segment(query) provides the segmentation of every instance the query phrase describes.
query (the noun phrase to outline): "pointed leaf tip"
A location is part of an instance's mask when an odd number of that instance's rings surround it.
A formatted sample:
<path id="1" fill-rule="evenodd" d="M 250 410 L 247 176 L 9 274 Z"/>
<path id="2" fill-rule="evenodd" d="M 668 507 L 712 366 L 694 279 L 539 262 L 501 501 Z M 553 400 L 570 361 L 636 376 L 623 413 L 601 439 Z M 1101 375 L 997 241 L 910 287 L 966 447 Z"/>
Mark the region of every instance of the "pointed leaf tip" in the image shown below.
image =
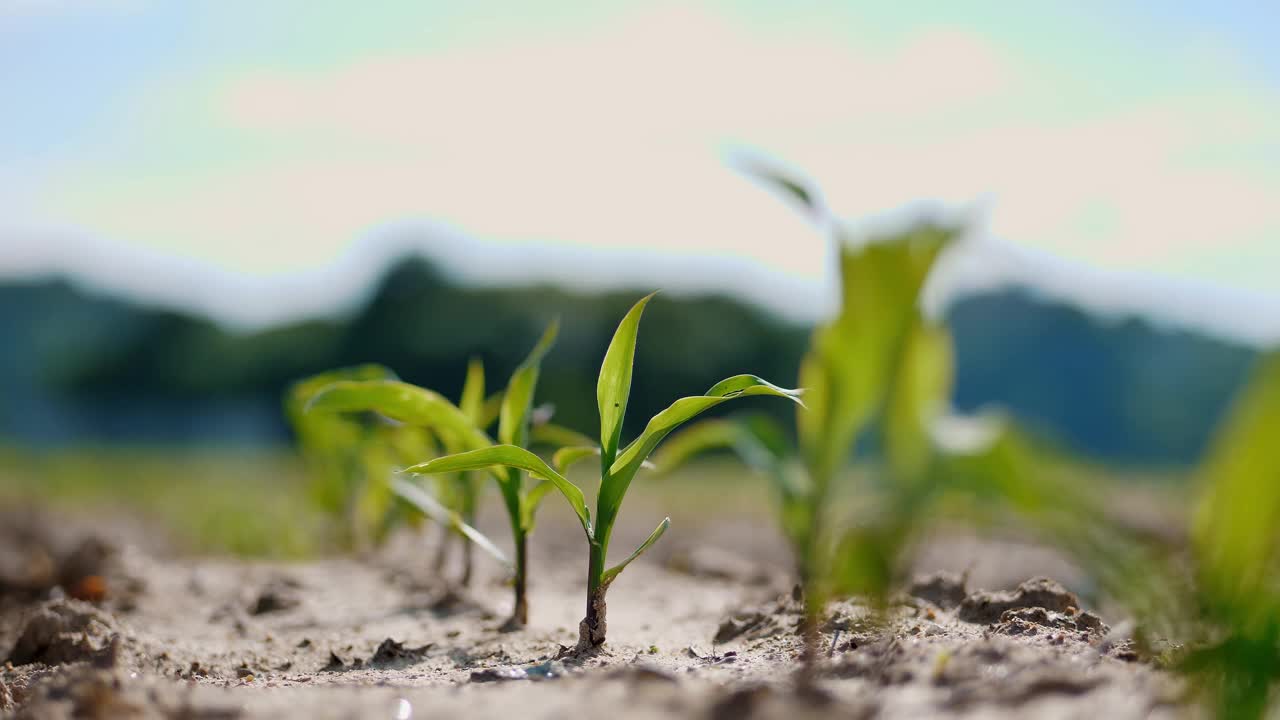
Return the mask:
<path id="1" fill-rule="evenodd" d="M 656 291 L 638 300 L 620 322 L 613 336 L 602 363 L 597 386 L 597 397 L 600 422 L 600 444 L 605 463 L 611 463 L 617 451 L 631 385 L 634 357 L 639 325 L 644 310 L 650 300 L 656 295 Z"/>
<path id="2" fill-rule="evenodd" d="M 622 562 L 605 571 L 602 577 L 603 584 L 607 585 L 612 582 L 623 569 L 633 561 L 639 557 L 657 542 L 670 526 L 670 518 L 666 516 L 646 540 Z"/>

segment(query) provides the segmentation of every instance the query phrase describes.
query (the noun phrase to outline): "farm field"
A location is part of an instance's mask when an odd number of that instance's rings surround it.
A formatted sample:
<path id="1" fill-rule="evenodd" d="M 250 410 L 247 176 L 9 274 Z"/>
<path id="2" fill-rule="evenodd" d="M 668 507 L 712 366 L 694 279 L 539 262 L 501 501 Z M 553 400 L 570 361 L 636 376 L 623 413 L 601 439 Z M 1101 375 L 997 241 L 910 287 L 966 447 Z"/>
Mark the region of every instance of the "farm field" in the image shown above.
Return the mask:
<path id="1" fill-rule="evenodd" d="M 1280 4 L 936 3 L 379 3 L 0 0 L 0 98 L 5 98 L 0 171 L 0 719 L 702 719 L 1280 720 L 1280 209 L 1280 47 L 1264 29 L 1280 27 Z"/>
<path id="2" fill-rule="evenodd" d="M 362 556 L 315 556 L 315 546 L 260 547 L 241 534 L 219 534 L 216 513 L 263 510 L 263 522 L 298 522 L 272 507 L 305 507 L 289 490 L 297 461 L 269 453 L 196 457 L 170 453 L 84 451 L 79 482 L 34 458 L 6 462 L 6 505 L 32 508 L 4 517 L 0 648 L 15 665 L 0 672 L 8 711 L 20 717 L 436 717 L 507 717 L 513 706 L 534 717 L 563 717 L 590 703 L 609 702 L 619 717 L 707 716 L 984 717 L 1177 717 L 1182 685 L 1136 651 L 1119 612 L 1093 596 L 1090 580 L 1065 558 L 1013 531 L 938 533 L 919 552 L 912 588 L 895 599 L 883 628 L 869 622 L 868 608 L 843 600 L 828 606 L 821 638 L 827 650 L 814 691 L 797 695 L 793 684 L 802 644 L 796 630 L 802 612 L 791 596 L 786 548 L 770 526 L 765 487 L 728 462 L 702 462 L 639 488 L 619 542 L 639 542 L 659 509 L 674 509 L 672 532 L 620 580 L 609 609 L 609 642 L 591 656 L 556 659 L 576 639 L 585 574 L 571 512 L 548 509 L 533 544 L 530 623 L 515 632 L 501 630 L 508 599 L 502 568 L 481 558 L 470 590 L 452 591 L 430 567 L 438 536 L 434 528 L 399 533 L 381 550 Z M 141 474 L 115 507 L 96 496 L 85 466 L 111 474 L 177 464 L 189 469 L 184 485 Z M 55 593 L 14 588 L 41 559 L 77 595 L 77 573 L 101 577 L 102 593 L 95 605 Z M 1171 505 L 1172 491 L 1152 489 L 1132 495 L 1140 508 Z M 967 568 L 966 589 L 934 571 Z M 500 530 L 500 514 L 487 503 L 481 526 Z M 42 486 L 17 474 L 46 471 L 52 481 Z M 1017 585 L 1043 575 L 1056 580 L 1020 592 Z M 234 555 L 246 551 L 291 556 L 288 560 Z M 145 496 L 155 503 L 150 513 L 134 501 Z"/>

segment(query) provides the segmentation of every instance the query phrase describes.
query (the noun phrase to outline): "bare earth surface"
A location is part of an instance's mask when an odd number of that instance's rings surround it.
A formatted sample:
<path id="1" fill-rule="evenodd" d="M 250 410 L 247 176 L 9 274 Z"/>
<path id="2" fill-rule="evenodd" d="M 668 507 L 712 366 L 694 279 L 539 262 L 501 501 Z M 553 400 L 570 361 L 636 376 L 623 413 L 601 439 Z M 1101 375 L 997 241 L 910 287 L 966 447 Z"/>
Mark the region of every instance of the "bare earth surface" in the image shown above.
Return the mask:
<path id="1" fill-rule="evenodd" d="M 94 527 L 35 514 L 0 514 L 0 663 L 0 715 L 8 717 L 355 718 L 777 717 L 912 718 L 924 717 L 1093 718 L 1180 717 L 1178 683 L 1137 656 L 1118 618 L 1100 616 L 1055 581 L 1030 577 L 1047 574 L 1078 585 L 1070 567 L 1031 547 L 961 538 L 941 539 L 924 551 L 924 564 L 970 571 L 968 586 L 957 576 L 922 576 L 893 609 L 887 627 L 874 626 L 866 609 L 850 602 L 832 605 L 822 631 L 828 656 L 816 692 L 796 693 L 798 609 L 767 531 L 745 521 L 706 527 L 627 569 L 609 593 L 609 644 L 595 657 L 555 659 L 564 645 L 572 645 L 583 609 L 584 553 L 576 538 L 555 526 L 538 530 L 528 629 L 500 632 L 510 598 L 496 567 L 479 562 L 479 579 L 466 593 L 452 593 L 425 573 L 433 548 L 421 537 L 405 536 L 374 557 L 285 564 L 183 557 L 136 542 L 136 529 Z"/>

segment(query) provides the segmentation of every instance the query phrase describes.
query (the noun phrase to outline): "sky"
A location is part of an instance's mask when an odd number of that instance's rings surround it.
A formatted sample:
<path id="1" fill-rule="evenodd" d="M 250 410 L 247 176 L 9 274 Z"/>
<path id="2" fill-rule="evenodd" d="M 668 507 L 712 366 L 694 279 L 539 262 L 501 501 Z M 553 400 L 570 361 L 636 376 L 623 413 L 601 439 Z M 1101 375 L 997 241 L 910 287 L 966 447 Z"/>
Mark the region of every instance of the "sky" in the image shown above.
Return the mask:
<path id="1" fill-rule="evenodd" d="M 952 285 L 977 287 L 1007 278 L 1038 283 L 1103 310 L 1158 312 L 1239 336 L 1280 342 L 1280 158 L 1280 4 L 1272 2 L 868 3 L 806 1 L 533 3 L 248 1 L 0 0 L 0 275 L 59 270 L 195 306 L 250 325 L 319 310 L 359 292 L 393 252 L 421 245 L 479 282 L 556 279 L 589 287 L 661 281 L 679 288 L 728 290 L 800 315 L 820 300 L 827 251 L 803 218 L 734 170 L 743 158 L 767 158 L 810 177 L 834 212 L 858 228 L 932 209 L 969 218 L 975 245 Z"/>

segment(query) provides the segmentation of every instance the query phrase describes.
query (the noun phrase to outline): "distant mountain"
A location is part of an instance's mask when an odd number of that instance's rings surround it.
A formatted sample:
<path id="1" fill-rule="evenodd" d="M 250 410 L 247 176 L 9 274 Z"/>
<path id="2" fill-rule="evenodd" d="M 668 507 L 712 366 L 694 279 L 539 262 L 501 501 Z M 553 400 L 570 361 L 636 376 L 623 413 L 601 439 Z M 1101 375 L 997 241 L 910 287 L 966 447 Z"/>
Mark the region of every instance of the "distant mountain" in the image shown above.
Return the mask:
<path id="1" fill-rule="evenodd" d="M 407 256 L 385 273 L 364 305 L 346 316 L 288 324 L 253 332 L 232 332 L 202 317 L 163 308 L 139 306 L 55 279 L 0 283 L 0 440 L 42 445 L 87 442 L 170 443 L 281 443 L 289 437 L 279 413 L 280 396 L 292 380 L 329 367 L 372 361 L 388 364 L 405 378 L 457 397 L 468 356 L 483 356 L 491 384 L 500 385 L 552 316 L 565 319 L 559 343 L 546 360 L 539 396 L 556 398 L 559 421 L 584 429 L 595 423 L 594 377 L 614 324 L 640 292 L 580 293 L 551 287 L 479 288 L 458 284 L 425 259 Z M 1078 451 L 1102 459 L 1145 464 L 1183 464 L 1196 457 L 1256 355 L 1253 349 L 1193 333 L 1162 328 L 1137 319 L 1110 321 L 1020 290 L 982 292 L 953 303 L 948 313 L 956 334 L 958 366 L 957 406 L 968 410 L 993 403 Z M 792 381 L 810 329 L 726 296 L 658 298 L 647 315 L 638 350 L 628 433 L 678 395 L 701 391 L 726 375 L 749 371 L 780 382 Z M 762 401 L 759 408 L 787 417 L 790 411 Z"/>

